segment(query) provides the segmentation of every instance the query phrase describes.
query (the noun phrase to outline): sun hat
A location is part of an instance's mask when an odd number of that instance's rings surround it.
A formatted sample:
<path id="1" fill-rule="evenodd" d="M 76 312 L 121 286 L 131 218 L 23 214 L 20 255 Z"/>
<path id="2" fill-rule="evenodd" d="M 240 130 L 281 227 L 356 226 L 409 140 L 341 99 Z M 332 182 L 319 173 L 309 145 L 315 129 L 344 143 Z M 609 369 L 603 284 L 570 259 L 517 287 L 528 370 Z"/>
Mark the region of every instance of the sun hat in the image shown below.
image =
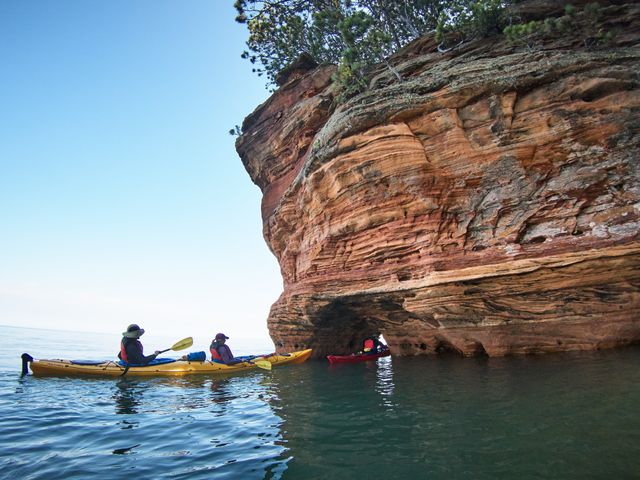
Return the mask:
<path id="1" fill-rule="evenodd" d="M 137 324 L 132 324 L 127 327 L 127 331 L 122 333 L 123 336 L 127 338 L 138 338 L 144 334 L 145 330 L 140 328 Z"/>
<path id="2" fill-rule="evenodd" d="M 229 339 L 229 337 L 228 337 L 222 333 L 219 333 L 215 335 L 215 340 L 225 339 Z"/>

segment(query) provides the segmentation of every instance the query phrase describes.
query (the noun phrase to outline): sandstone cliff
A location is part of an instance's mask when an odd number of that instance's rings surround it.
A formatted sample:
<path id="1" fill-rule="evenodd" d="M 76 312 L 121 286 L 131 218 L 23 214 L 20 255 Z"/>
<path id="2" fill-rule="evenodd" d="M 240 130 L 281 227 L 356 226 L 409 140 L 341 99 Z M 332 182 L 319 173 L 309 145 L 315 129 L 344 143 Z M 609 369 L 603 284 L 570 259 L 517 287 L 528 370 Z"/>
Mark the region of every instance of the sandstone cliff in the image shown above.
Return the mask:
<path id="1" fill-rule="evenodd" d="M 469 42 L 443 54 L 437 51 L 433 38 L 420 38 L 390 60 L 403 77 L 402 83 L 383 67 L 373 74 L 369 91 L 337 106 L 331 80 L 332 66 L 292 70 L 286 82 L 245 121 L 236 147 L 251 178 L 263 191 L 264 236 L 281 267 L 285 290 L 272 308 L 267 325 L 279 351 L 313 347 L 317 356 L 354 351 L 365 334 L 382 333 L 395 355 L 429 354 L 449 350 L 466 355 L 496 355 L 610 347 L 640 341 L 640 23 L 640 4 L 618 2 L 603 7 L 597 23 L 578 15 L 571 33 L 542 36 L 527 44 L 508 42 L 503 36 Z M 527 19 L 562 14 L 557 2 L 539 3 L 521 13 Z M 617 32 L 613 40 L 602 45 L 591 35 L 604 30 Z"/>

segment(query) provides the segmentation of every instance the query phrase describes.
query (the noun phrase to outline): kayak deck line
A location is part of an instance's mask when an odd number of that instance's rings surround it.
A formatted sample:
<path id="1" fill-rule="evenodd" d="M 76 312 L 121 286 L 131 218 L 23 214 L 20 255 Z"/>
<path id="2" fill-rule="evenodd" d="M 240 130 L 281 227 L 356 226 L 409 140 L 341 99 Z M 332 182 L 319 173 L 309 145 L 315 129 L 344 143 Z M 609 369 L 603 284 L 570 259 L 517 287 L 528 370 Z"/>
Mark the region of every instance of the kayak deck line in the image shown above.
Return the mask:
<path id="1" fill-rule="evenodd" d="M 232 365 L 228 365 L 207 360 L 201 361 L 178 360 L 146 366 L 128 366 L 127 376 L 180 376 L 196 374 L 217 374 L 232 373 L 249 370 L 254 370 L 260 368 L 255 362 L 256 358 L 263 359 L 273 366 L 304 363 L 311 355 L 313 349 L 308 349 L 285 354 L 272 354 L 268 356 L 257 356 L 252 359 Z M 70 360 L 58 359 L 35 359 L 26 353 L 22 355 L 23 367 L 23 375 L 27 373 L 29 364 L 34 376 L 81 376 L 90 375 L 108 377 L 119 377 L 127 367 L 119 362 L 108 360 L 101 363 L 82 362 L 78 363 Z"/>

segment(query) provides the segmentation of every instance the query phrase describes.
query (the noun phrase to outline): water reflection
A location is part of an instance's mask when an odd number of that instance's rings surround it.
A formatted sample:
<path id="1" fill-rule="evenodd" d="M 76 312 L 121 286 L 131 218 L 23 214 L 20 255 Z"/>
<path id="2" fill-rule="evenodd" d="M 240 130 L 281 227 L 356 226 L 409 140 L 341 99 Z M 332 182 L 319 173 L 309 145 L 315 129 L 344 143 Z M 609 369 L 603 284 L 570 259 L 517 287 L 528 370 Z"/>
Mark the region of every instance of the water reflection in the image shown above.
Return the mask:
<path id="1" fill-rule="evenodd" d="M 136 444 L 134 445 L 129 447 L 123 448 L 118 448 L 113 450 L 112 452 L 113 454 L 122 455 L 130 453 L 133 449 L 141 445 L 142 444 Z"/>
<path id="2" fill-rule="evenodd" d="M 376 363 L 377 369 L 377 378 L 376 391 L 381 395 L 382 405 L 392 410 L 396 406 L 393 401 L 393 396 L 395 388 L 393 376 L 393 366 L 391 357 L 380 358 Z"/>
<path id="3" fill-rule="evenodd" d="M 115 402 L 116 414 L 138 414 L 146 396 L 147 408 L 145 410 L 149 413 L 166 413 L 170 411 L 196 410 L 207 406 L 212 403 L 223 406 L 252 398 L 265 401 L 270 397 L 269 388 L 273 385 L 269 377 L 257 376 L 213 377 L 198 376 L 187 377 L 144 379 L 121 378 L 116 382 L 112 397 Z"/>
<path id="4" fill-rule="evenodd" d="M 18 384 L 15 389 L 14 393 L 17 394 L 21 394 L 25 392 L 25 387 L 27 387 L 30 376 L 20 376 L 17 382 Z"/>
<path id="5" fill-rule="evenodd" d="M 116 388 L 113 397 L 116 406 L 115 410 L 116 414 L 124 414 L 129 415 L 138 413 L 138 407 L 141 405 L 143 389 L 137 388 L 137 383 L 126 378 L 116 381 Z M 131 425 L 125 428 L 132 428 Z"/>
<path id="6" fill-rule="evenodd" d="M 346 467 L 354 463 L 379 462 L 379 449 L 374 455 L 371 446 L 384 439 L 381 435 L 390 417 L 397 410 L 396 389 L 392 359 L 386 358 L 371 362 L 330 366 L 327 362 L 311 361 L 293 368 L 274 369 L 269 401 L 271 407 L 282 419 L 280 443 L 285 448 L 279 458 L 279 469 L 284 469 L 283 478 L 336 478 L 335 465 Z"/>
<path id="7" fill-rule="evenodd" d="M 223 378 L 221 379 L 212 379 L 210 382 L 209 389 L 211 393 L 210 400 L 214 403 L 221 405 L 223 405 L 228 402 L 234 401 L 237 397 L 234 390 L 230 384 L 230 378 Z"/>

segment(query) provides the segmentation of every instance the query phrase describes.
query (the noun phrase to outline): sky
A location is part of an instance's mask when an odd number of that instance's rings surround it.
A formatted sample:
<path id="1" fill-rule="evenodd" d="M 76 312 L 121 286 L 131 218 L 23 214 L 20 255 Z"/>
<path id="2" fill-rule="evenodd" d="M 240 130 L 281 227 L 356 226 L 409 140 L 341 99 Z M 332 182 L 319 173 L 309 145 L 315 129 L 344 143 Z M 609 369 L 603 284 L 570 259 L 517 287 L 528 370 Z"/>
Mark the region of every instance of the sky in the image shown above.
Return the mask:
<path id="1" fill-rule="evenodd" d="M 259 188 L 252 183 L 233 147 L 235 138 L 227 132 L 270 96 L 263 79 L 251 72 L 251 64 L 240 58 L 247 36 L 245 27 L 234 22 L 233 0 L 0 0 L 0 324 L 51 329 L 121 333 L 129 323 L 137 323 L 148 331 L 177 338 L 226 332 L 237 344 L 244 338 L 268 338 L 266 322 L 270 306 L 283 290 L 279 267 L 263 239 Z"/>

